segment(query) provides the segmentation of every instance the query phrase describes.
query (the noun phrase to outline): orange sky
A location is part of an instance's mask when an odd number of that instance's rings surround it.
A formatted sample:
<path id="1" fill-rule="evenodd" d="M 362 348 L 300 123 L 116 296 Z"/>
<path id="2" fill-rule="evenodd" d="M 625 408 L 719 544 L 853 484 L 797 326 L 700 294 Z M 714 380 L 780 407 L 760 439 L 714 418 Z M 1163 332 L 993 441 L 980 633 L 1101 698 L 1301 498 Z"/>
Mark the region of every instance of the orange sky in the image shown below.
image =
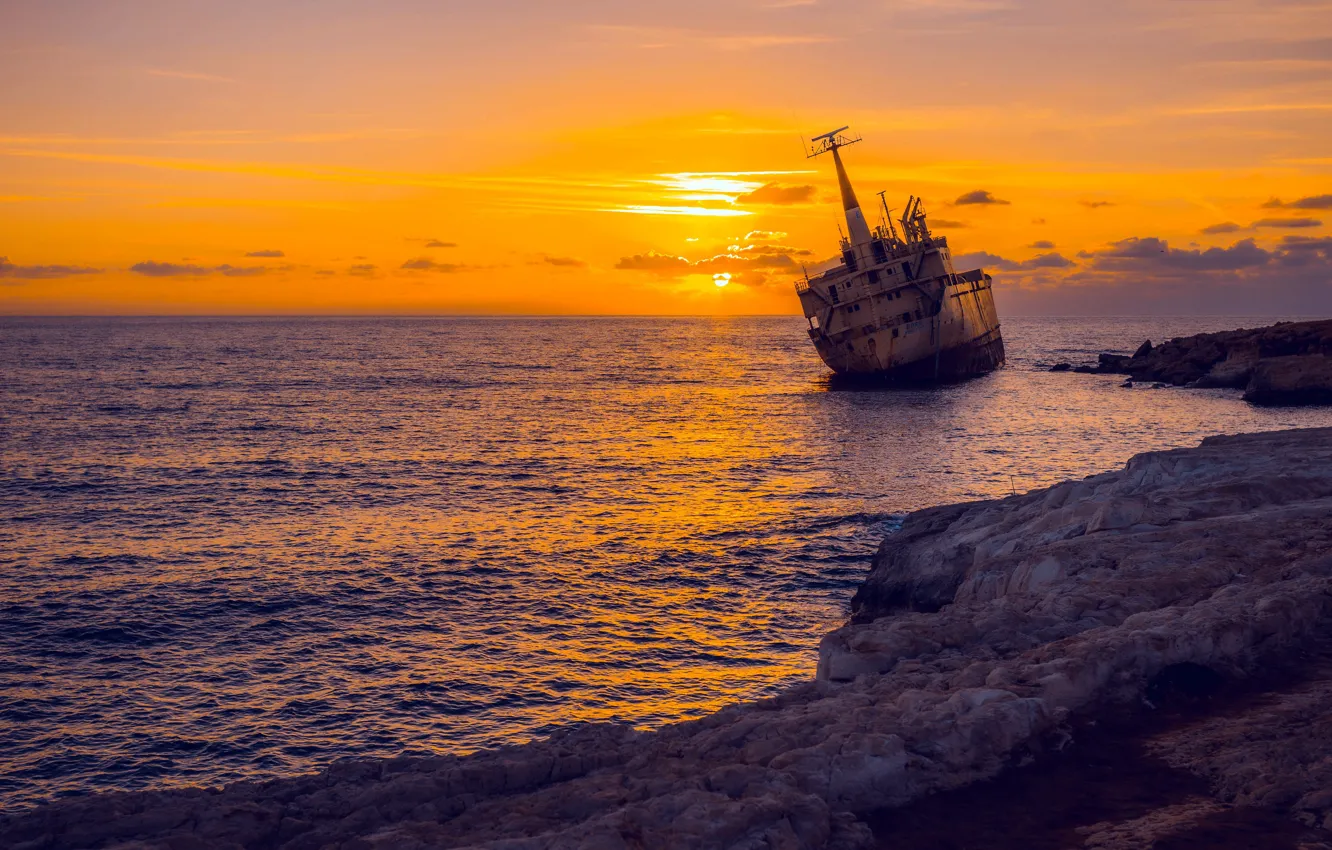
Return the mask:
<path id="1" fill-rule="evenodd" d="M 835 253 L 838 213 L 828 161 L 803 159 L 800 138 L 847 124 L 865 138 L 845 156 L 865 206 L 883 189 L 894 208 L 920 193 L 937 233 L 996 277 L 1002 314 L 1330 312 L 1332 304 L 1332 1 L 1164 0 L 1107 3 L 980 0 L 685 0 L 678 3 L 370 0 L 0 0 L 0 314 L 203 313 L 800 313 L 790 280 Z"/>

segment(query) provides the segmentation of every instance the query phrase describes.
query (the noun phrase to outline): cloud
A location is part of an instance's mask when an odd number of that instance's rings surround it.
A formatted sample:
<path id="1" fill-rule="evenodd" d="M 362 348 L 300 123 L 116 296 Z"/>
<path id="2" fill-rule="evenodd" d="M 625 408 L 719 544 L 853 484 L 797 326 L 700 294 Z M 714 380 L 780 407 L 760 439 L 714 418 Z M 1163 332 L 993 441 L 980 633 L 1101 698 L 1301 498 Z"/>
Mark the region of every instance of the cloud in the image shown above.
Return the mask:
<path id="1" fill-rule="evenodd" d="M 791 246 L 764 244 L 731 247 L 726 252 L 746 255 L 759 256 L 767 255 L 810 256 L 814 252 L 804 249 L 799 249 Z"/>
<path id="2" fill-rule="evenodd" d="M 610 24 L 590 25 L 591 30 L 627 39 L 639 49 L 658 49 L 686 44 L 699 44 L 716 49 L 737 51 L 822 44 L 839 40 L 829 36 L 813 34 L 743 33 L 719 33 L 674 27 L 643 26 Z"/>
<path id="3" fill-rule="evenodd" d="M 1204 312 L 1216 315 L 1304 315 L 1332 312 L 1332 237 L 1287 236 L 1269 250 L 1248 238 L 1226 247 L 1176 249 L 1158 237 L 1135 237 L 1114 242 L 1098 250 L 1080 252 L 1081 266 L 1070 274 L 1042 279 L 1038 277 L 1001 286 L 1000 310 L 1011 314 L 1084 315 L 1194 315 Z"/>
<path id="4" fill-rule="evenodd" d="M 1068 268 L 1075 265 L 1074 261 L 1064 257 L 1060 253 L 1051 253 L 1041 254 L 1020 263 L 1019 267 L 1024 270 L 1031 269 L 1047 269 Z"/>
<path id="5" fill-rule="evenodd" d="M 741 195 L 736 198 L 736 203 L 745 204 L 757 204 L 786 205 L 808 203 L 813 199 L 816 189 L 813 185 L 790 186 L 783 186 L 776 183 L 768 183 L 749 193 Z"/>
<path id="6" fill-rule="evenodd" d="M 36 265 L 28 266 L 18 265 L 10 262 L 8 257 L 0 256 L 0 279 L 15 280 L 31 280 L 54 279 L 102 273 L 101 269 L 77 266 L 57 265 Z"/>
<path id="7" fill-rule="evenodd" d="M 137 263 L 130 267 L 130 271 L 150 277 L 195 276 L 204 276 L 212 273 L 213 269 L 191 264 L 164 263 L 152 261 L 146 261 Z"/>
<path id="8" fill-rule="evenodd" d="M 246 266 L 240 267 L 227 264 L 211 267 L 202 266 L 190 263 L 179 263 L 144 261 L 135 264 L 128 270 L 149 277 L 206 276 L 215 273 L 230 277 L 250 277 L 262 275 L 274 270 L 265 266 Z M 288 267 L 276 270 L 284 270 Z"/>
<path id="9" fill-rule="evenodd" d="M 970 226 L 965 222 L 955 220 L 930 218 L 928 222 L 931 229 L 963 229 Z"/>
<path id="10" fill-rule="evenodd" d="M 656 273 L 673 275 L 687 272 L 691 264 L 687 258 L 651 252 L 622 258 L 616 263 L 615 268 L 622 270 L 644 271 Z"/>
<path id="11" fill-rule="evenodd" d="M 376 275 L 378 268 L 375 264 L 353 264 L 347 270 L 347 274 L 355 276 L 367 277 L 371 277 Z"/>
<path id="12" fill-rule="evenodd" d="M 1227 104 L 1169 110 L 1170 114 L 1181 115 L 1215 115 L 1288 112 L 1319 112 L 1332 111 L 1332 103 L 1316 101 L 1312 102 L 1262 103 L 1233 105 Z"/>
<path id="13" fill-rule="evenodd" d="M 1057 253 L 1040 254 L 1025 261 L 1013 261 L 997 255 L 982 251 L 954 256 L 955 268 L 965 270 L 976 268 L 989 268 L 1001 271 L 1014 272 L 1071 268 L 1075 262 Z"/>
<path id="14" fill-rule="evenodd" d="M 727 274 L 731 283 L 754 287 L 765 285 L 771 281 L 770 272 L 794 273 L 800 265 L 787 254 L 748 256 L 726 253 L 700 260 L 692 264 L 690 273 L 710 275 Z"/>
<path id="15" fill-rule="evenodd" d="M 471 266 L 453 263 L 439 263 L 427 257 L 419 257 L 408 260 L 399 267 L 404 270 L 417 271 L 425 271 L 446 274 L 455 273 L 471 269 Z"/>
<path id="16" fill-rule="evenodd" d="M 552 266 L 564 268 L 585 268 L 589 265 L 587 262 L 577 258 L 546 255 L 542 255 L 538 263 L 544 263 Z"/>
<path id="17" fill-rule="evenodd" d="M 907 9 L 912 9 L 922 13 L 943 14 L 1000 12 L 1012 11 L 1014 7 L 1011 0 L 903 0 L 902 6 Z"/>
<path id="18" fill-rule="evenodd" d="M 1096 209 L 1105 207 L 1116 206 L 1113 202 L 1102 200 L 1082 200 L 1078 202 L 1089 209 Z"/>
<path id="19" fill-rule="evenodd" d="M 953 257 L 955 268 L 962 269 L 978 268 L 987 266 L 994 267 L 1002 267 L 1006 265 L 1015 265 L 1014 263 L 998 255 L 983 251 L 957 255 Z"/>
<path id="20" fill-rule="evenodd" d="M 1204 234 L 1220 234 L 1236 232 L 1245 229 L 1240 225 L 1234 222 L 1223 222 L 1202 228 L 1200 232 Z"/>
<path id="21" fill-rule="evenodd" d="M 742 241 L 749 242 L 762 241 L 764 242 L 787 237 L 787 232 L 777 231 L 752 230 L 743 237 Z"/>
<path id="22" fill-rule="evenodd" d="M 230 277 L 251 277 L 265 274 L 270 270 L 266 267 L 262 266 L 238 267 L 225 264 L 217 266 L 215 270 L 222 275 Z"/>
<path id="23" fill-rule="evenodd" d="M 754 214 L 748 211 L 731 208 L 692 206 L 662 205 L 648 205 L 636 204 L 619 207 L 603 208 L 602 212 L 641 215 L 681 216 L 728 217 L 748 216 Z"/>
<path id="24" fill-rule="evenodd" d="M 433 239 L 428 241 L 424 244 L 426 248 L 453 248 L 457 247 L 457 243 Z"/>
<path id="25" fill-rule="evenodd" d="M 334 270 L 324 269 L 316 270 L 315 274 L 323 276 L 329 276 L 336 275 L 336 272 Z"/>
<path id="26" fill-rule="evenodd" d="M 1133 237 L 1112 243 L 1108 248 L 1097 252 L 1085 252 L 1083 256 L 1090 261 L 1086 264 L 1094 271 L 1151 271 L 1157 275 L 1165 272 L 1191 274 L 1223 271 L 1230 272 L 1262 266 L 1270 262 L 1273 256 L 1250 239 L 1241 240 L 1228 248 L 1188 249 L 1172 249 L 1166 241 L 1155 237 Z"/>
<path id="27" fill-rule="evenodd" d="M 773 272 L 795 273 L 802 263 L 796 257 L 812 257 L 812 251 L 779 245 L 758 245 L 732 246 L 723 252 L 692 262 L 684 257 L 653 252 L 621 258 L 616 264 L 615 269 L 650 273 L 663 278 L 680 278 L 690 275 L 730 275 L 730 282 L 750 286 L 760 286 L 769 283 Z"/>
<path id="28" fill-rule="evenodd" d="M 1332 251 L 1332 237 L 1311 237 L 1296 235 L 1288 235 L 1283 237 L 1279 250 L 1290 251 Z"/>
<path id="29" fill-rule="evenodd" d="M 1264 218 L 1253 222 L 1252 226 L 1258 228 L 1303 228 L 1320 227 L 1323 221 L 1308 217 L 1294 217 L 1292 218 Z"/>
<path id="30" fill-rule="evenodd" d="M 1050 250 L 1056 247 L 1055 243 L 1049 240 L 1038 240 L 1038 241 L 1031 243 L 1028 247 L 1032 249 L 1045 250 Z"/>
<path id="31" fill-rule="evenodd" d="M 839 39 L 821 35 L 797 35 L 753 34 L 751 35 L 725 35 L 706 38 L 706 43 L 723 50 L 750 50 L 777 47 L 788 47 L 833 43 Z"/>
<path id="32" fill-rule="evenodd" d="M 993 196 L 988 190 L 976 190 L 964 194 L 955 200 L 954 205 L 1010 205 L 1009 201 L 1000 199 Z"/>
<path id="33" fill-rule="evenodd" d="M 738 259 L 741 265 L 740 270 L 747 268 L 786 269 L 794 269 L 799 263 L 789 254 L 764 254 L 755 256 L 735 255 L 718 255 L 729 259 Z M 802 254 L 812 254 L 806 251 Z"/>
<path id="34" fill-rule="evenodd" d="M 253 258 L 280 258 L 285 257 L 285 252 L 281 250 L 271 249 L 267 249 L 248 252 L 243 256 Z"/>
<path id="35" fill-rule="evenodd" d="M 1332 210 L 1332 194 L 1321 195 L 1304 197 L 1292 202 L 1285 203 L 1274 197 L 1262 205 L 1263 208 L 1274 209 Z"/>

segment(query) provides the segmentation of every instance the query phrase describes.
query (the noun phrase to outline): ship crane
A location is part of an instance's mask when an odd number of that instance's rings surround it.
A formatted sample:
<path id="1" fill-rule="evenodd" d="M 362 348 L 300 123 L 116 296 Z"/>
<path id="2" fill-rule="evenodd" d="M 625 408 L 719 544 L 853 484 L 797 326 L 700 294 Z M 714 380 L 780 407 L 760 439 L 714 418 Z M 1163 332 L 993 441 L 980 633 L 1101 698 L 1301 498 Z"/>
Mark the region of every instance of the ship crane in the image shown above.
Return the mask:
<path id="1" fill-rule="evenodd" d="M 877 193 L 881 203 L 882 212 L 881 217 L 886 226 L 880 226 L 881 237 L 891 245 L 896 246 L 902 244 L 893 225 L 892 210 L 887 207 L 886 198 L 886 190 Z"/>

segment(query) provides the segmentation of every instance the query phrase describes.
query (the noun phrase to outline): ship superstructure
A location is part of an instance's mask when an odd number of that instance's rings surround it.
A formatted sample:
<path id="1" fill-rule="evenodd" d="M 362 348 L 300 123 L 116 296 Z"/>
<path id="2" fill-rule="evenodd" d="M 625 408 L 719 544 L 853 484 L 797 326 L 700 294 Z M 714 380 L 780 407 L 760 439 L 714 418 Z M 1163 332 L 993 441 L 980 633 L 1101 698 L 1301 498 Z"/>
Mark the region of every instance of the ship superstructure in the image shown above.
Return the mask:
<path id="1" fill-rule="evenodd" d="M 992 278 L 979 269 L 956 273 L 946 238 L 930 233 L 921 200 L 913 195 L 895 224 L 880 192 L 883 224 L 870 228 L 843 165 L 840 149 L 861 140 L 844 134 L 846 127 L 814 138 L 809 157 L 830 153 L 835 164 L 848 231 L 841 239 L 842 264 L 821 274 L 797 281 L 796 290 L 809 323 L 809 335 L 823 361 L 839 375 L 873 377 L 893 381 L 921 382 L 956 380 L 993 371 L 1004 363 L 1004 349 L 992 293 Z"/>

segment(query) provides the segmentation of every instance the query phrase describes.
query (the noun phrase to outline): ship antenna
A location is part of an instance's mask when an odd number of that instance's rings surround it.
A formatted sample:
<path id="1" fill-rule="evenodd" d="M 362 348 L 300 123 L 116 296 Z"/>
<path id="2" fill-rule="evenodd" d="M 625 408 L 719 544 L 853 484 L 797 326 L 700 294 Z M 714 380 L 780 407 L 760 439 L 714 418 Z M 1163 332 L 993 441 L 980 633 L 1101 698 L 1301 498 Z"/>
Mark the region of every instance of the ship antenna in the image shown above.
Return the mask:
<path id="1" fill-rule="evenodd" d="M 811 158 L 834 151 L 842 147 L 857 143 L 862 140 L 860 136 L 850 136 L 842 134 L 850 127 L 844 126 L 836 130 L 813 137 L 810 141 L 811 143 L 807 149 L 807 158 Z"/>
<path id="2" fill-rule="evenodd" d="M 867 245 L 872 241 L 872 236 L 839 153 L 840 148 L 862 141 L 859 136 L 851 136 L 843 134 L 848 127 L 844 126 L 835 130 L 813 137 L 807 155 L 810 159 L 830 152 L 835 165 L 843 208 L 848 228 L 848 237 L 842 237 L 846 247 Z"/>

